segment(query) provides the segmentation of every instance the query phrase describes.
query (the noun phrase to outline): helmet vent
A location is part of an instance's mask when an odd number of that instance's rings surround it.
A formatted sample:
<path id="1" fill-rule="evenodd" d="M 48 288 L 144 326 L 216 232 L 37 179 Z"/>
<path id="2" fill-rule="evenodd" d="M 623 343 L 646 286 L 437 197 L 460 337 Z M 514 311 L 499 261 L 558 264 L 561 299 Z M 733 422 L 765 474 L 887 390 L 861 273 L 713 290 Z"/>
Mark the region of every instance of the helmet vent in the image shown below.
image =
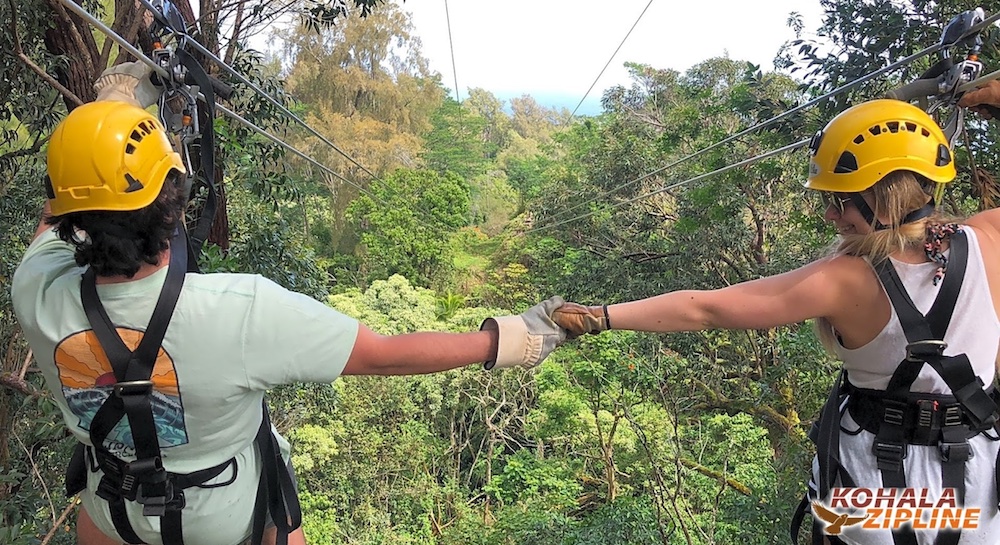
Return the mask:
<path id="1" fill-rule="evenodd" d="M 129 193 L 141 190 L 145 187 L 140 181 L 136 179 L 132 176 L 127 173 L 124 175 L 129 184 L 129 186 L 125 189 L 125 193 Z"/>
<path id="2" fill-rule="evenodd" d="M 869 132 L 874 136 L 878 136 L 882 131 L 881 127 L 879 125 L 875 125 L 869 128 Z"/>
<path id="3" fill-rule="evenodd" d="M 859 134 L 854 138 L 853 142 L 856 144 L 860 144 L 864 142 L 865 138 L 864 138 L 863 134 Z"/>
<path id="4" fill-rule="evenodd" d="M 886 123 L 887 127 L 890 132 L 894 134 L 898 132 L 899 130 L 899 122 L 893 121 L 891 121 Z"/>
<path id="5" fill-rule="evenodd" d="M 133 154 L 134 153 L 136 149 L 135 145 L 131 143 L 127 143 L 126 146 L 125 153 L 129 155 Z"/>
<path id="6" fill-rule="evenodd" d="M 858 165 L 857 160 L 853 153 L 846 151 L 841 154 L 833 173 L 850 173 L 858 170 Z"/>
<path id="7" fill-rule="evenodd" d="M 906 130 L 910 132 L 916 132 L 917 126 L 915 123 L 910 122 L 906 122 L 905 125 Z"/>

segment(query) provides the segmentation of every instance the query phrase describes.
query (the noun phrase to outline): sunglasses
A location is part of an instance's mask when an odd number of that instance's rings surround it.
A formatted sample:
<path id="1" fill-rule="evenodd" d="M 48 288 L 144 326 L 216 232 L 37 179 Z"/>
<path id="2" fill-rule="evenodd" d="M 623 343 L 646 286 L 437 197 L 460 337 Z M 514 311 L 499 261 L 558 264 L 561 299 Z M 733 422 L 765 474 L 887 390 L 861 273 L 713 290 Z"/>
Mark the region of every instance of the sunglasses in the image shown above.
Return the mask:
<path id="1" fill-rule="evenodd" d="M 842 214 L 845 212 L 847 205 L 852 203 L 850 196 L 846 196 L 833 192 L 827 192 L 820 192 L 821 200 L 824 210 L 828 209 L 832 206 L 838 213 Z"/>

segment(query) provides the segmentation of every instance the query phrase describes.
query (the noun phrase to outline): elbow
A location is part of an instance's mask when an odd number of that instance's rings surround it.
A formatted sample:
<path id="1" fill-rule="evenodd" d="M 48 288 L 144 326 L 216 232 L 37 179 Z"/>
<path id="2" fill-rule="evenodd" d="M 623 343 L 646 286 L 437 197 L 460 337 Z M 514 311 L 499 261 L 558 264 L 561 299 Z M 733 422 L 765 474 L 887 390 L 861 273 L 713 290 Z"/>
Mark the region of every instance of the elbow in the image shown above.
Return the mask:
<path id="1" fill-rule="evenodd" d="M 386 336 L 376 333 L 365 327 L 361 327 L 350 356 L 343 372 L 344 375 L 392 375 L 398 366 L 389 356 L 392 352 L 392 337 Z"/>

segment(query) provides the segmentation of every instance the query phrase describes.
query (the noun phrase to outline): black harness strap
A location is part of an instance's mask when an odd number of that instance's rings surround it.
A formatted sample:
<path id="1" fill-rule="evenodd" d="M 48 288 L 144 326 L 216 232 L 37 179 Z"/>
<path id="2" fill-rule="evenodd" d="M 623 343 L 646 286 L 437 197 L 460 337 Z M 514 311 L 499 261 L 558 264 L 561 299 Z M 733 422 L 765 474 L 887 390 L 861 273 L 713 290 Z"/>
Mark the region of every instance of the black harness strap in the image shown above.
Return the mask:
<path id="1" fill-rule="evenodd" d="M 842 370 L 839 374 L 817 421 L 810 430 L 809 437 L 816 446 L 818 467 L 817 495 L 821 500 L 831 490 L 838 476 L 843 487 L 853 487 L 854 483 L 849 473 L 840 461 L 839 450 L 839 442 L 844 405 L 848 385 L 846 371 Z M 790 526 L 791 543 L 796 543 L 800 529 L 806 513 L 810 511 L 810 499 L 808 491 L 803 497 L 793 514 Z M 824 545 L 824 538 L 830 540 L 831 545 L 841 542 L 823 534 L 821 522 L 814 517 L 812 524 L 812 545 Z"/>
<path id="2" fill-rule="evenodd" d="M 272 432 L 268 409 L 265 402 L 263 409 L 263 419 L 255 440 L 261 455 L 262 467 L 256 500 L 252 539 L 251 544 L 261 543 L 265 524 L 266 513 L 270 512 L 277 531 L 276 545 L 287 545 L 288 535 L 301 525 L 302 514 L 293 479 L 282 457 L 277 440 Z"/>
<path id="3" fill-rule="evenodd" d="M 921 314 L 908 295 L 897 273 L 888 258 L 875 268 L 896 312 L 908 343 L 906 357 L 896 369 L 885 391 L 885 407 L 873 447 L 885 487 L 902 488 L 907 486 L 903 464 L 907 447 L 906 430 L 915 424 L 907 420 L 915 413 L 907 409 L 907 399 L 912 384 L 925 363 L 933 368 L 951 389 L 957 403 L 945 412 L 942 425 L 942 439 L 938 445 L 942 462 L 942 487 L 954 489 L 959 503 L 963 503 L 965 495 L 965 464 L 972 454 L 968 439 L 970 431 L 992 426 L 996 419 L 997 407 L 972 368 L 967 355 L 944 356 L 946 345 L 943 341 L 964 279 L 968 253 L 968 241 L 964 233 L 960 231 L 951 236 L 949 268 L 937 297 L 927 315 Z M 940 530 L 936 541 L 936 545 L 955 545 L 960 540 L 961 530 Z M 908 527 L 892 532 L 896 545 L 916 543 L 914 529 Z M 963 426 L 963 416 L 971 422 L 971 426 Z"/>
<path id="4" fill-rule="evenodd" d="M 144 516 L 160 516 L 164 545 L 183 545 L 180 512 L 184 505 L 183 490 L 175 490 L 162 463 L 151 402 L 153 384 L 150 378 L 168 325 L 182 288 L 187 265 L 187 248 L 182 229 L 177 230 L 171 244 L 171 254 L 167 274 L 148 326 L 138 346 L 132 352 L 122 341 L 101 302 L 96 289 L 96 275 L 93 269 L 86 270 L 81 285 L 81 299 L 90 324 L 111 365 L 117 381 L 107 399 L 94 416 L 91 424 L 90 437 L 101 467 L 107 470 L 98 492 L 108 502 L 114 524 L 121 537 L 131 543 L 141 543 L 130 523 L 125 508 L 126 499 L 142 504 Z M 136 460 L 125 465 L 121 474 L 115 473 L 122 470 L 105 458 L 115 458 L 104 446 L 104 441 L 123 417 L 127 418 L 136 451 Z"/>
<path id="5" fill-rule="evenodd" d="M 217 185 L 215 178 L 215 142 L 214 137 L 215 97 L 214 88 L 207 73 L 199 62 L 185 50 L 178 48 L 175 53 L 178 59 L 186 69 L 205 98 L 204 104 L 208 113 L 206 122 L 202 123 L 199 144 L 201 160 L 201 172 L 207 187 L 206 201 L 195 226 L 190 235 L 191 253 L 196 256 L 200 254 L 203 244 L 207 239 L 217 211 L 218 205 Z"/>

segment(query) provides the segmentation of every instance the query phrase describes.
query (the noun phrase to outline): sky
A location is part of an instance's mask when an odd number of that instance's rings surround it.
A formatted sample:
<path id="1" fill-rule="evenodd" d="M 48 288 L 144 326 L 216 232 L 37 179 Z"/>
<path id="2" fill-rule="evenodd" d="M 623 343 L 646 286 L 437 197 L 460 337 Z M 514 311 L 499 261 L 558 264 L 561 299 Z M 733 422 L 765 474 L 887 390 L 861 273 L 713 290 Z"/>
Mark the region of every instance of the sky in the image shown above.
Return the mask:
<path id="1" fill-rule="evenodd" d="M 750 61 L 767 70 L 773 69 L 772 61 L 782 44 L 796 37 L 786 23 L 792 11 L 802 14 L 806 37 L 820 26 L 822 11 L 818 0 L 716 0 L 703 5 L 694 1 L 661 0 L 392 0 L 411 13 L 416 35 L 420 37 L 431 68 L 441 74 L 443 84 L 454 92 L 456 81 L 460 100 L 468 96 L 468 88 L 483 88 L 503 100 L 529 94 L 543 106 L 572 109 L 587 95 L 577 114 L 590 116 L 601 112 L 600 99 L 604 90 L 617 85 L 630 85 L 624 62 L 636 62 L 662 69 L 685 70 L 702 61 L 717 56 Z M 454 55 L 454 72 L 448 29 L 449 18 Z M 610 59 L 607 69 L 597 78 Z"/>

